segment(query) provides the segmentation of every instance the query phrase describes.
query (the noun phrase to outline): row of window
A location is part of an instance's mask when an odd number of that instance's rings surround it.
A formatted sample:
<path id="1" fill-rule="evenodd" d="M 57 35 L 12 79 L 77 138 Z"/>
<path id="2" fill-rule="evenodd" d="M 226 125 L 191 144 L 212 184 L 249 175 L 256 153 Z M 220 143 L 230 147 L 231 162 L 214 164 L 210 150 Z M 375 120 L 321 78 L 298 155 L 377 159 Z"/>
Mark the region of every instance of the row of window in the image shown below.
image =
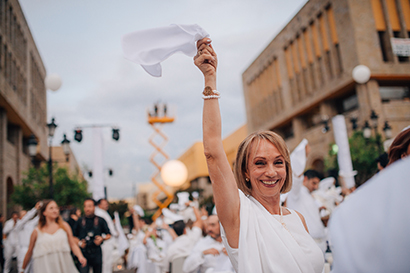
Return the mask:
<path id="1" fill-rule="evenodd" d="M 340 53 L 339 44 L 332 7 L 328 6 L 324 11 L 319 13 L 316 18 L 310 22 L 310 24 L 299 33 L 296 36 L 284 49 L 286 61 L 288 76 L 290 84 L 292 99 L 293 106 L 305 98 L 321 90 L 320 87 L 324 85 L 327 81 L 332 79 L 335 75 L 339 75 L 343 70 Z"/>
<path id="2" fill-rule="evenodd" d="M 0 74 L 3 75 L 6 80 L 6 82 L 14 92 L 16 92 L 19 98 L 24 105 L 26 105 L 27 99 L 27 83 L 26 78 L 23 72 L 19 68 L 15 58 L 14 58 L 7 45 L 3 43 L 3 38 L 0 34 Z"/>
<path id="3" fill-rule="evenodd" d="M 0 32 L 9 45 L 13 48 L 14 53 L 19 60 L 22 66 L 25 67 L 27 59 L 27 40 L 26 40 L 22 29 L 19 23 L 11 5 L 8 0 L 0 0 Z"/>
<path id="4" fill-rule="evenodd" d="M 395 57 L 392 50 L 391 38 L 410 38 L 410 0 L 371 0 L 376 29 L 378 33 L 381 49 L 384 62 L 395 62 Z M 397 57 L 399 62 L 409 62 L 409 58 L 400 56 Z"/>
<path id="5" fill-rule="evenodd" d="M 271 119 L 272 116 L 277 115 L 283 110 L 282 85 L 280 75 L 280 70 L 277 58 L 273 58 L 273 61 L 256 77 L 248 85 L 248 93 L 249 95 L 248 102 L 251 108 L 252 116 L 252 124 L 258 127 Z"/>
<path id="6" fill-rule="evenodd" d="M 0 75 L 6 79 L 6 82 L 17 95 L 21 102 L 25 105 L 30 102 L 30 110 L 32 118 L 41 126 L 46 121 L 46 111 L 45 85 L 41 71 L 32 53 L 29 54 L 27 40 L 24 35 L 22 28 L 17 19 L 17 17 L 9 0 L 0 0 Z M 28 90 L 27 75 L 27 57 L 30 57 L 29 70 L 31 81 L 31 88 Z M 30 101 L 28 101 L 28 91 L 30 91 L 31 96 Z"/>
<path id="7" fill-rule="evenodd" d="M 393 101 L 410 101 L 410 86 L 392 86 L 391 83 L 378 83 L 383 85 L 379 87 L 380 97 L 383 103 L 387 103 Z M 344 96 L 336 98 L 329 102 L 336 110 L 338 114 L 343 114 L 359 108 L 359 103 L 357 95 L 354 89 L 349 92 L 346 92 Z M 304 115 L 299 117 L 302 123 L 303 129 L 308 129 L 321 124 L 320 108 L 321 107 L 317 106 Z M 282 126 L 275 128 L 274 131 L 278 133 L 285 139 L 294 137 L 294 133 L 292 121 Z"/>

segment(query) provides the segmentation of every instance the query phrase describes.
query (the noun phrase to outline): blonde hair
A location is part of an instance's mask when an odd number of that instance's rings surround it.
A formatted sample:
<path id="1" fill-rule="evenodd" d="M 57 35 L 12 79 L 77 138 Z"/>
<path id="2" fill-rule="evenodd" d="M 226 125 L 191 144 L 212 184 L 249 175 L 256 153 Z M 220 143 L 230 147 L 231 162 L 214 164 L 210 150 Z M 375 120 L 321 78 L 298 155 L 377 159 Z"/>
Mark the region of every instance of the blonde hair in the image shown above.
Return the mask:
<path id="1" fill-rule="evenodd" d="M 247 195 L 251 195 L 252 188 L 251 183 L 246 181 L 246 174 L 248 170 L 248 164 L 250 157 L 251 146 L 255 143 L 259 144 L 261 140 L 266 140 L 273 144 L 284 158 L 286 171 L 286 178 L 284 183 L 279 193 L 285 193 L 290 191 L 292 187 L 292 171 L 290 161 L 290 154 L 285 142 L 282 137 L 275 133 L 271 131 L 259 131 L 251 134 L 243 140 L 239 146 L 234 167 L 234 174 L 236 182 L 238 187 L 243 193 Z"/>

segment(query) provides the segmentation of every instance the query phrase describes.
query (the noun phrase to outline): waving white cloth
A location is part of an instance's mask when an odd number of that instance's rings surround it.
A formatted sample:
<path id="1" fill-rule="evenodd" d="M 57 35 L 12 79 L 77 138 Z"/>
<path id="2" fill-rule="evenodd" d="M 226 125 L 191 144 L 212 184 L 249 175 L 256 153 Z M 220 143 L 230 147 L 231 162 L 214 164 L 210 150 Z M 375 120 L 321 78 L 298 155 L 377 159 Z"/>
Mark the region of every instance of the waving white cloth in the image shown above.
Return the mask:
<path id="1" fill-rule="evenodd" d="M 350 196 L 349 199 L 336 208 L 330 219 L 329 228 L 334 260 L 333 273 L 346 272 L 370 272 L 374 273 L 389 272 L 409 272 L 410 264 L 409 254 L 410 250 L 410 236 L 408 235 L 410 227 L 410 215 L 408 211 L 410 200 L 408 196 L 410 189 L 409 179 L 410 175 L 410 158 L 406 158 L 393 164 L 374 176 Z"/>
<path id="2" fill-rule="evenodd" d="M 122 45 L 125 58 L 139 64 L 151 75 L 157 77 L 161 77 L 162 73 L 161 62 L 177 52 L 181 52 L 188 56 L 193 57 L 196 53 L 196 41 L 209 36 L 209 34 L 197 24 L 189 25 L 179 25 L 173 24 L 169 26 L 144 30 L 134 32 L 124 35 L 122 39 Z"/>

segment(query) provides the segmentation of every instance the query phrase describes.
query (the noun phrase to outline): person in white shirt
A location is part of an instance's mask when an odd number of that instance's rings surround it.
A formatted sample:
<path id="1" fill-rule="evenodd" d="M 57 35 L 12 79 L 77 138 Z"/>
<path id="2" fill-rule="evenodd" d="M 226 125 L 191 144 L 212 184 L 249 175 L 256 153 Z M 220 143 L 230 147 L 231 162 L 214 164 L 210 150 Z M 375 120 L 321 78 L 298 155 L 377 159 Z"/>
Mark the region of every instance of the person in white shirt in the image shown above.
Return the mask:
<path id="1" fill-rule="evenodd" d="M 176 221 L 173 225 L 173 229 L 178 237 L 174 241 L 168 248 L 166 257 L 164 260 L 164 266 L 162 267 L 167 270 L 163 272 L 168 272 L 169 266 L 175 259 L 182 257 L 187 257 L 191 252 L 194 246 L 202 237 L 202 226 L 203 224 L 198 208 L 194 206 L 192 206 L 196 219 L 191 229 L 187 229 L 183 220 Z M 189 202 L 187 204 L 191 205 L 193 203 Z"/>
<path id="2" fill-rule="evenodd" d="M 13 257 L 17 257 L 18 253 L 18 238 L 17 234 L 14 229 L 19 220 L 19 214 L 16 212 L 12 212 L 12 214 L 11 219 L 5 222 L 5 224 L 3 228 L 3 234 L 7 238 L 3 241 L 4 243 L 4 259 L 5 259 L 3 272 L 5 273 L 9 273 L 11 268 L 11 264 Z"/>
<path id="3" fill-rule="evenodd" d="M 100 217 L 104 219 L 107 224 L 111 234 L 111 238 L 107 240 L 101 245 L 102 253 L 103 257 L 102 258 L 103 264 L 102 273 L 112 273 L 113 262 L 112 255 L 116 242 L 116 238 L 118 237 L 118 233 L 116 229 L 112 219 L 108 212 L 109 204 L 106 199 L 101 199 L 97 202 L 97 206 L 95 208 L 95 215 Z"/>
<path id="4" fill-rule="evenodd" d="M 287 197 L 286 201 L 287 207 L 295 210 L 300 212 L 304 216 L 310 234 L 315 241 L 324 253 L 326 250 L 326 236 L 325 227 L 321 219 L 319 209 L 320 207 L 312 195 L 312 192 L 318 189 L 319 184 L 321 177 L 320 173 L 314 170 L 306 170 L 304 175 L 300 177 L 294 178 L 292 188 Z"/>
<path id="5" fill-rule="evenodd" d="M 186 259 L 183 265 L 183 273 L 204 273 L 211 269 L 215 272 L 234 272 L 233 268 L 225 248 L 222 242 L 219 220 L 217 215 L 212 215 L 207 218 L 206 224 L 207 236 L 198 241 L 192 250 L 190 255 Z"/>
<path id="6" fill-rule="evenodd" d="M 34 217 L 37 213 L 41 206 L 41 202 L 38 202 L 35 206 L 22 217 L 17 223 L 14 229 L 17 234 L 19 247 L 17 259 L 18 267 L 18 272 L 22 272 L 22 268 L 23 262 L 29 246 L 30 241 L 30 237 L 35 228 L 38 224 L 39 218 L 38 216 Z M 30 272 L 31 262 L 26 268 L 27 272 Z"/>
<path id="7" fill-rule="evenodd" d="M 144 244 L 146 248 L 147 258 L 148 258 L 147 262 L 144 266 L 143 273 L 159 273 L 164 272 L 165 268 L 164 268 L 164 260 L 166 256 L 168 246 L 164 239 L 163 241 L 162 235 L 161 228 L 157 226 L 155 222 L 149 227 L 143 240 L 143 244 Z M 141 272 L 140 268 L 138 268 L 138 272 Z"/>

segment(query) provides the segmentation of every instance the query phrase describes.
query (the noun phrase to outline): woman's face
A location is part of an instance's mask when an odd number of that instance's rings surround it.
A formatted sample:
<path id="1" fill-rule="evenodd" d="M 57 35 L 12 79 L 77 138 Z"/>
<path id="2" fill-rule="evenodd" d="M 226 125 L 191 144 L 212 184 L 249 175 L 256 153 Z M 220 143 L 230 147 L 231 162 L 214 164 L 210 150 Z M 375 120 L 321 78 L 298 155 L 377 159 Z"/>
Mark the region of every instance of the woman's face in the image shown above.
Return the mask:
<path id="1" fill-rule="evenodd" d="M 280 191 L 286 179 L 287 174 L 286 171 L 286 165 L 284 158 L 276 147 L 270 142 L 264 139 L 260 141 L 258 146 L 256 141 L 251 146 L 248 163 L 248 168 L 247 177 L 250 181 L 252 188 L 252 196 L 256 198 L 259 197 L 271 197 L 276 195 L 280 196 Z"/>
<path id="2" fill-rule="evenodd" d="M 57 202 L 51 201 L 47 206 L 44 211 L 43 214 L 47 219 L 47 217 L 49 218 L 56 219 L 59 215 L 59 209 L 56 203 Z"/>

